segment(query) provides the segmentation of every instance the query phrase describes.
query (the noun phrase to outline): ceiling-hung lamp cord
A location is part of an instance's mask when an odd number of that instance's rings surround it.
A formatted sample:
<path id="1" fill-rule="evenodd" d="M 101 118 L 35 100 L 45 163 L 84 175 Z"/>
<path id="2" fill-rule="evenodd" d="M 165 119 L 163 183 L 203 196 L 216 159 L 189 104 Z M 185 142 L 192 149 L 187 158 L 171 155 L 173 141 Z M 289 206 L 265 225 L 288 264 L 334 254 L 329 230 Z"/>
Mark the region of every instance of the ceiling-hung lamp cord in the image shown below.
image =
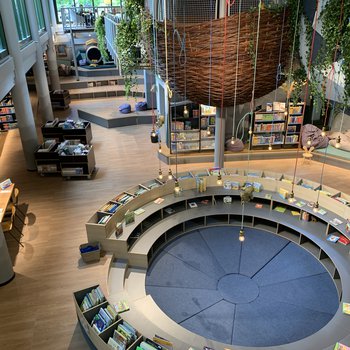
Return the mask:
<path id="1" fill-rule="evenodd" d="M 330 80 L 329 97 L 331 97 L 330 93 L 333 89 L 334 81 L 334 77 L 335 69 L 334 64 L 336 60 L 339 42 L 340 39 L 338 35 L 336 46 L 335 46 L 333 59 L 332 66 L 331 70 L 328 76 L 328 84 Z M 340 15 L 338 27 L 338 33 L 340 33 L 343 25 L 344 17 L 343 18 L 344 10 L 344 0 L 342 0 L 341 3 Z M 326 125 L 326 124 L 330 102 L 330 98 L 327 99 L 327 104 L 325 112 L 323 128 L 325 129 Z"/>
<path id="2" fill-rule="evenodd" d="M 254 108 L 255 89 L 256 79 L 257 64 L 258 48 L 259 44 L 260 24 L 261 14 L 262 0 L 259 0 L 258 11 L 258 21 L 256 39 L 255 57 L 254 64 L 253 84 L 252 93 L 251 106 L 250 111 L 249 130 L 251 130 L 252 116 L 253 118 Z M 248 171 L 248 176 L 249 178 L 250 160 L 250 146 L 249 144 L 248 151 L 248 165 L 247 167 Z M 249 136 L 249 142 L 252 142 L 252 137 L 250 133 Z"/>
<path id="3" fill-rule="evenodd" d="M 315 42 L 316 30 L 316 26 L 318 21 L 319 9 L 319 0 L 316 0 L 316 5 L 314 25 L 312 39 L 312 41 L 310 49 L 310 54 L 308 66 L 307 77 L 305 89 L 304 102 L 304 107 L 302 111 L 302 120 L 304 120 L 305 111 L 306 107 L 306 100 L 308 95 L 308 91 L 310 75 L 311 69 L 312 59 Z M 291 192 L 294 196 L 294 190 L 298 160 L 300 150 L 301 140 L 301 132 L 300 132 L 298 145 L 297 146 L 296 157 L 293 175 L 292 186 Z M 288 106 L 289 108 L 289 104 L 288 102 Z"/>
<path id="4" fill-rule="evenodd" d="M 211 89 L 212 71 L 212 44 L 213 44 L 212 40 L 213 22 L 215 11 L 211 11 L 210 18 L 210 31 L 209 50 L 209 70 L 208 89 L 208 104 L 210 107 L 211 103 Z M 214 0 L 212 0 L 211 3 L 211 8 L 212 10 L 212 5 Z"/>
<path id="5" fill-rule="evenodd" d="M 235 76 L 235 88 L 233 106 L 232 127 L 232 142 L 234 141 L 235 129 L 236 114 L 237 102 L 237 94 L 238 78 L 239 58 L 240 37 L 241 23 L 241 12 L 242 0 L 239 0 L 239 13 L 238 20 L 237 41 L 236 59 Z"/>
<path id="6" fill-rule="evenodd" d="M 286 7 L 284 5 L 283 16 L 282 28 L 280 40 L 279 54 L 278 63 L 275 80 L 276 80 L 275 88 L 274 101 L 276 101 L 277 97 L 278 82 L 279 83 L 280 82 L 282 73 L 281 61 L 281 57 L 283 44 L 283 39 L 285 23 Z M 271 128 L 270 132 L 269 149 L 270 151 L 272 148 L 272 141 L 274 129 L 274 119 L 272 118 Z"/>
<path id="7" fill-rule="evenodd" d="M 221 100 L 220 111 L 219 140 L 219 144 L 221 145 L 223 134 L 222 136 L 223 122 L 223 116 L 225 88 L 225 70 L 226 62 L 227 40 L 227 28 L 228 12 L 230 7 L 234 4 L 235 0 L 233 0 L 231 3 L 230 0 L 226 0 L 225 5 L 225 10 L 224 27 L 223 48 L 222 70 L 221 85 Z"/>
<path id="8" fill-rule="evenodd" d="M 172 59 L 173 69 L 173 79 L 174 89 L 176 85 L 176 74 L 175 53 L 175 32 L 177 32 L 176 27 L 175 6 L 175 0 L 172 0 L 173 18 L 173 34 L 172 51 L 173 61 Z M 178 140 L 177 133 L 176 131 L 175 136 L 176 143 L 175 145 L 176 149 L 175 160 L 175 181 L 178 181 Z M 175 123 L 177 126 L 177 111 L 176 100 L 175 103 Z M 181 40 L 180 39 L 181 49 L 183 44 Z M 186 82 L 185 80 L 185 84 L 186 86 Z"/>

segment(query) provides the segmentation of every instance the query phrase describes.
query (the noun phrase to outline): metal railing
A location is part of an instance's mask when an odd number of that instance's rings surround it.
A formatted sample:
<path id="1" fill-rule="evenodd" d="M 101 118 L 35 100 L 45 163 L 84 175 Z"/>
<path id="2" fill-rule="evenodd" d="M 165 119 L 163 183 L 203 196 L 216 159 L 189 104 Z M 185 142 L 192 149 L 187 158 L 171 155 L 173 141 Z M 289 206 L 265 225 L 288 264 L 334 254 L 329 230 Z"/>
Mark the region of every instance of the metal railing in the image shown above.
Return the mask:
<path id="1" fill-rule="evenodd" d="M 77 7 L 61 7 L 61 16 L 62 26 L 64 31 L 75 30 L 80 29 L 78 30 L 86 29 L 93 30 L 94 28 L 95 20 L 102 14 L 109 14 L 114 16 L 121 17 L 122 8 L 119 6 L 106 6 L 102 7 L 88 6 L 81 6 Z"/>

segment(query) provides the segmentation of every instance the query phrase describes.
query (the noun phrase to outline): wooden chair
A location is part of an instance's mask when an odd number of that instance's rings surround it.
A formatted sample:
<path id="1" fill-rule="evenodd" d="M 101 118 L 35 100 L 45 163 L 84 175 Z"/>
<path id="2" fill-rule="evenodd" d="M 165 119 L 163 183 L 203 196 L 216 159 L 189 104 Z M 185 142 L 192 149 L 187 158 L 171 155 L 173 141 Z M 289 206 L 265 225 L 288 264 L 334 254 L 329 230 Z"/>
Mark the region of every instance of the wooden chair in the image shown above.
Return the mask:
<path id="1" fill-rule="evenodd" d="M 19 202 L 19 196 L 20 190 L 16 187 L 13 192 L 11 199 L 11 201 L 7 206 L 5 215 L 10 215 L 12 211 L 12 207 L 14 206 L 18 212 L 22 214 L 25 219 L 26 215 L 21 209 L 20 209 L 18 204 Z M 19 216 L 17 216 L 21 222 L 25 225 L 27 225 L 26 224 L 23 219 Z"/>
<path id="2" fill-rule="evenodd" d="M 23 235 L 17 228 L 14 224 L 14 221 L 16 213 L 16 207 L 14 206 L 12 206 L 11 212 L 11 216 L 7 217 L 5 216 L 3 221 L 1 223 L 2 229 L 4 233 L 7 232 L 9 232 L 12 237 L 23 247 L 25 247 L 24 246 L 11 232 L 13 228 L 17 230 L 20 234 L 20 237 L 24 236 Z"/>

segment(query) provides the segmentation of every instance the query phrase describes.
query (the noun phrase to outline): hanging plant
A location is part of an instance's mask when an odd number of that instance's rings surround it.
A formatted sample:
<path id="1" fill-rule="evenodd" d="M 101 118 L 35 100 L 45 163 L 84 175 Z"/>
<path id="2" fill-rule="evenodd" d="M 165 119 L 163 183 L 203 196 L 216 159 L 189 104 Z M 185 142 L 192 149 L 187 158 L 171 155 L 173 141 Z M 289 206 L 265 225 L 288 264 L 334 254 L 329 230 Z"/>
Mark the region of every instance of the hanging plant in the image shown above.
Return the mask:
<path id="1" fill-rule="evenodd" d="M 150 15 L 145 10 L 143 6 L 143 0 L 126 0 L 124 6 L 124 15 L 117 27 L 117 32 L 115 40 L 119 62 L 122 69 L 122 74 L 124 78 L 124 83 L 127 97 L 130 93 L 133 86 L 137 85 L 136 70 L 141 65 L 149 62 L 149 56 L 151 41 L 151 30 L 152 23 Z"/>
<path id="2" fill-rule="evenodd" d="M 105 35 L 106 35 L 105 31 L 104 20 L 104 16 L 100 16 L 96 19 L 95 24 L 95 32 L 96 32 L 98 48 L 102 56 L 104 61 L 108 61 L 109 59 L 109 55 L 106 48 L 106 42 Z"/>
<path id="3" fill-rule="evenodd" d="M 344 99 L 347 105 L 349 103 L 350 93 L 350 69 L 349 65 L 350 59 L 350 2 L 345 0 L 341 5 L 339 0 L 329 0 L 326 4 L 324 9 L 321 13 L 322 25 L 322 35 L 324 39 L 325 47 L 325 64 L 332 65 L 334 58 L 338 61 L 343 60 L 343 64 L 341 66 L 341 70 L 343 73 L 345 78 L 344 95 Z"/>

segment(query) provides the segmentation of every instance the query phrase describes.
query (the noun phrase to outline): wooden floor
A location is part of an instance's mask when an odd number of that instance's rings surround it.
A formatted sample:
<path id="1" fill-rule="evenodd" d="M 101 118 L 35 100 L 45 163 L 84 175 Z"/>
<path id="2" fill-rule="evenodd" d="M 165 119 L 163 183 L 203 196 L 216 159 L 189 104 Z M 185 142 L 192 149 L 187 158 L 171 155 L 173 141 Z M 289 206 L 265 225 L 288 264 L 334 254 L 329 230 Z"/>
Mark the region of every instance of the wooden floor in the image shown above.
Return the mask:
<path id="1" fill-rule="evenodd" d="M 103 257 L 99 263 L 87 266 L 81 262 L 78 246 L 86 241 L 85 223 L 98 208 L 115 194 L 134 185 L 156 176 L 158 172 L 157 145 L 151 144 L 149 137 L 150 126 L 136 126 L 108 129 L 93 125 L 92 130 L 98 171 L 94 180 L 78 180 L 66 181 L 59 177 L 40 177 L 37 173 L 26 171 L 18 130 L 10 131 L 7 137 L 0 160 L 0 180 L 10 177 L 21 190 L 20 197 L 21 208 L 27 210 L 28 225 L 23 228 L 23 238 L 24 248 L 18 246 L 12 238 L 6 236 L 16 275 L 15 279 L 9 284 L 0 288 L 0 349 L 37 349 L 48 350 L 65 349 L 77 350 L 89 349 L 77 323 L 73 303 L 72 292 L 99 283 L 105 288 L 108 267 L 106 263 L 107 257 Z M 349 191 L 350 171 L 330 166 L 325 166 L 324 183 L 337 188 L 342 191 Z M 249 161 L 249 169 L 265 169 L 293 174 L 295 160 Z M 307 165 L 299 160 L 296 175 L 320 182 L 321 164 L 315 162 Z M 179 171 L 189 169 L 209 167 L 213 164 L 178 165 Z M 248 167 L 248 160 L 226 164 L 226 167 Z M 72 104 L 74 116 L 74 102 Z M 165 165 L 162 170 L 167 170 Z"/>

